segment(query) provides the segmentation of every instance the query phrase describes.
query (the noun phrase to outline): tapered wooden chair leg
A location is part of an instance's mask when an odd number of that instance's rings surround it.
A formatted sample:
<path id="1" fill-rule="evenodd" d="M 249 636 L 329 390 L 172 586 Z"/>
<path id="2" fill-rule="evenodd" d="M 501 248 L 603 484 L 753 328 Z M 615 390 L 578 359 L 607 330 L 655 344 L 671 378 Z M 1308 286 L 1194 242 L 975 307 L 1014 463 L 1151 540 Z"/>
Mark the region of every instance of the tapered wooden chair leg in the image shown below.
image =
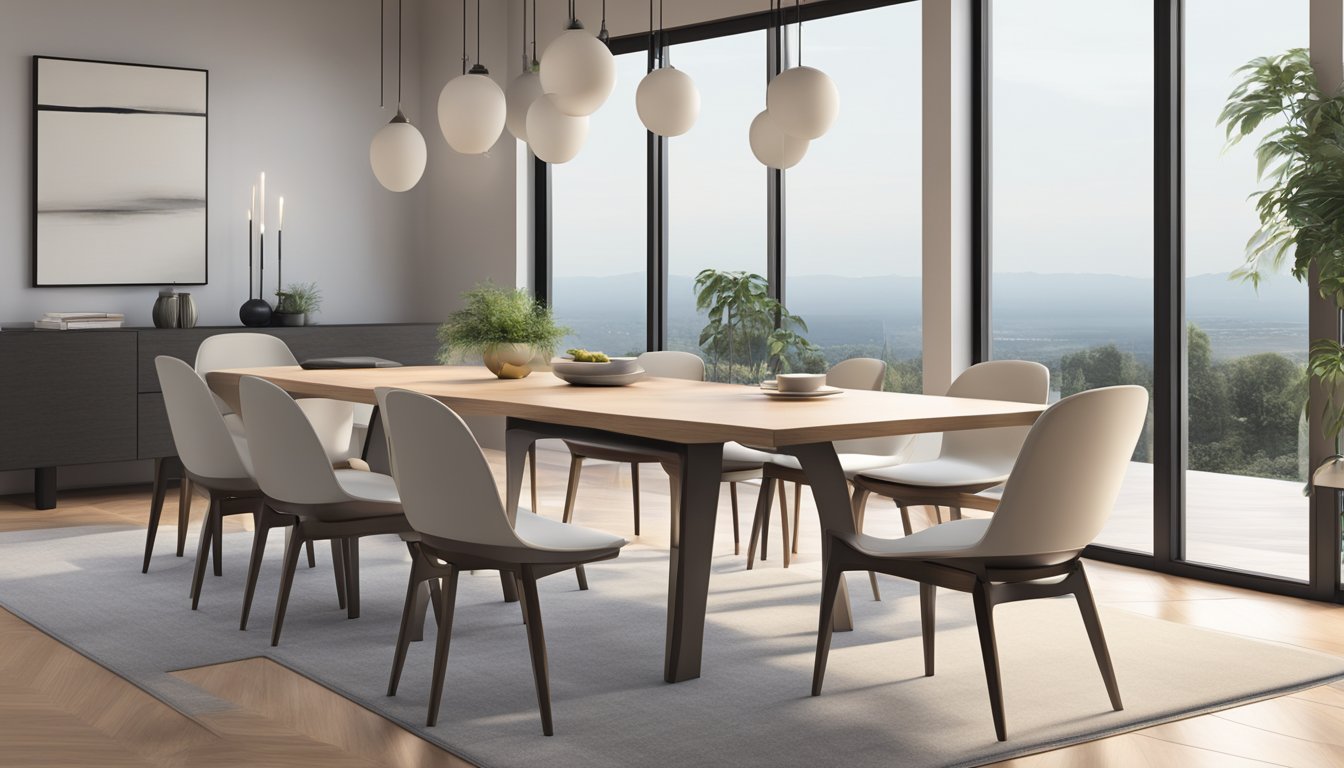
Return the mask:
<path id="1" fill-rule="evenodd" d="M 357 619 L 360 615 L 359 545 L 359 540 L 356 536 L 344 540 L 344 551 L 345 559 L 344 566 L 346 587 L 347 615 L 348 619 Z"/>
<path id="2" fill-rule="evenodd" d="M 1096 661 L 1104 681 L 1114 711 L 1121 711 L 1123 707 L 1114 670 L 1095 603 L 1082 564 L 1078 563 L 1076 572 L 1068 578 L 1076 579 L 1079 585 L 1074 594 L 1090 640 Z"/>
<path id="3" fill-rule="evenodd" d="M 793 528 L 791 546 L 791 552 L 796 555 L 799 550 L 799 534 L 801 518 L 801 492 L 802 484 L 794 483 L 794 501 Z"/>
<path id="4" fill-rule="evenodd" d="M 147 573 L 161 516 L 166 490 L 167 480 L 165 468 L 165 459 L 157 459 L 155 463 L 155 473 L 152 498 L 142 568 L 142 573 Z"/>
<path id="5" fill-rule="evenodd" d="M 822 689 L 832 636 L 833 628 L 832 613 L 833 615 L 843 572 L 828 559 L 823 584 L 819 618 L 818 635 L 811 694 L 813 696 L 819 696 Z"/>
<path id="6" fill-rule="evenodd" d="M 417 604 L 420 600 L 422 583 L 419 567 L 413 563 L 408 580 L 408 585 L 394 653 L 394 658 L 387 693 L 389 697 L 395 696 L 403 669 L 417 612 Z M 423 621 L 423 613 L 419 617 Z"/>
<path id="7" fill-rule="evenodd" d="M 212 495 L 209 509 L 201 527 L 197 558 L 195 563 L 191 590 L 192 610 L 197 609 L 202 588 L 208 559 L 216 528 L 214 524 L 214 518 L 218 513 L 219 499 Z"/>
<path id="8" fill-rule="evenodd" d="M 194 497 L 194 485 L 189 478 L 183 476 L 179 488 L 179 505 L 177 538 L 176 557 L 183 557 L 185 548 L 192 504 Z"/>
<path id="9" fill-rule="evenodd" d="M 293 527 L 286 549 L 278 595 L 273 622 L 271 641 L 271 646 L 277 646 L 282 629 L 288 602 L 296 569 L 306 536 L 301 523 L 296 523 Z"/>
<path id="10" fill-rule="evenodd" d="M 344 547 L 340 539 L 330 539 L 330 545 L 333 562 L 333 569 L 338 599 L 338 606 L 341 610 L 347 607 Z"/>
<path id="11" fill-rule="evenodd" d="M 773 502 L 774 482 L 766 478 L 762 483 L 758 494 L 756 510 L 754 514 L 752 529 L 748 542 L 748 555 L 747 570 L 753 569 L 757 547 L 761 545 L 762 561 L 765 557 L 764 541 L 768 532 L 768 522 L 769 512 Z"/>
<path id="12" fill-rule="evenodd" d="M 537 479 L 538 472 L 537 465 L 537 451 L 536 444 L 534 443 L 529 447 L 527 456 L 528 460 L 530 476 L 530 492 L 532 508 L 532 513 L 539 513 L 539 506 L 538 497 L 539 493 Z"/>
<path id="13" fill-rule="evenodd" d="M 256 522 L 252 549 L 248 567 L 244 598 L 240 621 L 240 631 L 246 631 L 255 592 L 269 531 L 275 524 L 276 514 L 266 507 L 264 507 L 255 514 Z"/>
<path id="14" fill-rule="evenodd" d="M 640 472 L 639 463 L 630 462 L 632 485 L 634 532 L 634 536 L 640 536 L 640 491 L 639 487 L 640 477 Z"/>
<path id="15" fill-rule="evenodd" d="M 571 459 L 562 521 L 566 523 L 572 522 L 578 486 L 581 475 L 584 457 L 572 455 Z"/>
<path id="16" fill-rule="evenodd" d="M 550 696 L 548 662 L 536 583 L 536 577 L 529 566 L 523 566 L 521 579 L 527 606 L 527 631 L 539 707 L 544 735 L 549 736 L 553 735 L 553 727 Z"/>
<path id="17" fill-rule="evenodd" d="M 209 520 L 213 527 L 212 536 L 213 570 L 215 577 L 222 577 L 222 528 L 223 520 L 222 501 L 214 504 Z"/>
<path id="18" fill-rule="evenodd" d="M 902 521 L 904 533 L 907 536 L 913 535 L 913 531 L 910 517 L 908 507 L 898 502 L 898 506 Z"/>
<path id="19" fill-rule="evenodd" d="M 781 529 L 781 546 L 783 567 L 787 569 L 790 565 L 790 545 L 789 512 L 786 500 L 786 488 L 783 480 L 779 480 L 779 486 Z"/>
<path id="20" fill-rule="evenodd" d="M 856 533 L 862 533 L 866 516 L 866 508 L 871 492 L 855 484 L 851 499 L 852 511 Z M 872 594 L 875 601 L 881 601 L 881 595 L 875 571 L 869 571 L 868 575 Z"/>
<path id="21" fill-rule="evenodd" d="M 309 540 L 306 544 L 306 548 L 308 567 L 311 569 L 316 567 L 316 563 L 314 545 L 313 541 Z"/>
<path id="22" fill-rule="evenodd" d="M 1006 741 L 1006 726 L 1002 690 L 993 620 L 993 609 L 989 595 L 990 586 L 984 582 L 977 581 L 972 593 L 987 684 L 996 735 L 999 741 Z"/>
<path id="23" fill-rule="evenodd" d="M 733 527 L 734 549 L 734 556 L 740 555 L 740 535 L 739 512 L 739 506 L 736 482 L 730 482 L 729 485 Z"/>
<path id="24" fill-rule="evenodd" d="M 921 583 L 920 590 L 921 628 L 923 645 L 925 676 L 933 676 L 935 668 L 936 603 L 936 589 L 934 585 Z"/>
<path id="25" fill-rule="evenodd" d="M 458 569 L 452 568 L 443 588 L 435 653 L 430 699 L 426 726 L 432 727 L 436 725 L 441 702 L 447 660 L 449 654 L 458 578 Z"/>

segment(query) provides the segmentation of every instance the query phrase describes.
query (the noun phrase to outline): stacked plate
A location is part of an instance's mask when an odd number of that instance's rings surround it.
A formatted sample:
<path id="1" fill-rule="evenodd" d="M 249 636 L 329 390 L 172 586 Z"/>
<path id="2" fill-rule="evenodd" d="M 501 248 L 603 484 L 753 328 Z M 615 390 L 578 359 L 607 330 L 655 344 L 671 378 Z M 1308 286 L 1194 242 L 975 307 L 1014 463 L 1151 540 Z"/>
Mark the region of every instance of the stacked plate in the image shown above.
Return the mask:
<path id="1" fill-rule="evenodd" d="M 816 390 L 801 392 L 782 392 L 778 390 L 777 380 L 771 379 L 760 382 L 759 386 L 763 394 L 775 399 L 791 400 L 796 399 L 810 399 L 835 395 L 844 391 L 840 388 L 824 385 Z"/>
<path id="2" fill-rule="evenodd" d="M 645 373 L 635 357 L 615 357 L 606 362 L 577 362 L 569 357 L 552 359 L 552 369 L 555 376 L 571 384 L 586 386 L 623 386 L 634 383 L 644 377 Z"/>

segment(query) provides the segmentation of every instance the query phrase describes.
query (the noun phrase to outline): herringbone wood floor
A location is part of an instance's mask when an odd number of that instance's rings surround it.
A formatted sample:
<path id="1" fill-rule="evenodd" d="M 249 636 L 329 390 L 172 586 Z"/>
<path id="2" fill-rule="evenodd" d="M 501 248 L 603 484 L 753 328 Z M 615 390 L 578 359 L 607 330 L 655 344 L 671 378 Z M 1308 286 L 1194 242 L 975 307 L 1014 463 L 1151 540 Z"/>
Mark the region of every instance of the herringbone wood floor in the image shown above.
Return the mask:
<path id="1" fill-rule="evenodd" d="M 185 680 L 233 704 L 232 708 L 191 720 L 10 614 L 0 611 L 0 763 L 9 766 L 169 766 L 300 765 L 413 767 L 465 765 L 462 761 L 298 674 L 266 660 L 256 659 L 177 673 Z M 1004 763 L 998 768 L 1051 768 L 1067 766 L 1344 766 L 1344 687 L 1343 683 Z M 1281 598 L 1097 563 L 1088 564 L 1100 602 L 1170 620 L 1344 655 L 1344 607 Z M 0 499 L 0 531 L 120 523 L 144 524 L 147 516 L 147 488 L 65 492 L 57 511 L 33 512 L 26 497 Z M 593 464 L 585 468 L 578 509 L 584 523 L 630 535 L 630 478 L 627 466 Z M 649 468 L 642 473 L 643 543 L 666 544 L 667 487 L 660 470 Z M 541 451 L 540 511 L 557 516 L 562 505 L 567 455 Z M 820 552 L 815 517 L 805 492 L 799 560 L 815 559 Z M 171 557 L 174 513 L 166 513 L 156 557 Z M 732 551 L 727 497 L 724 493 L 719 534 L 720 551 Z M 879 532 L 899 524 L 875 504 L 868 525 Z M 742 526 L 747 529 L 755 492 L 743 488 Z M 777 553 L 761 567 L 779 567 Z M 772 552 L 778 552 L 778 527 L 774 527 Z"/>

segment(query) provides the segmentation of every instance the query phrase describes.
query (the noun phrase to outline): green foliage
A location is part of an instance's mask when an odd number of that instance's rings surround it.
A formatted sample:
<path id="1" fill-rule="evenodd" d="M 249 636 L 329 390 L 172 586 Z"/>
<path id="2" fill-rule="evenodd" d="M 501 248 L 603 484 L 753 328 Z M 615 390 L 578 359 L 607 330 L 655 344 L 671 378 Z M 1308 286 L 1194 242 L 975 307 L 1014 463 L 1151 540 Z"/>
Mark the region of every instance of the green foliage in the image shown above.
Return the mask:
<path id="1" fill-rule="evenodd" d="M 1255 150 L 1258 176 L 1270 186 L 1254 197 L 1261 224 L 1248 243 L 1245 264 L 1233 275 L 1258 285 L 1265 271 L 1282 267 L 1292 252 L 1292 274 L 1297 280 L 1307 282 L 1313 270 L 1318 273 L 1320 296 L 1344 308 L 1344 96 L 1320 92 L 1306 49 L 1293 49 L 1279 56 L 1256 58 L 1237 71 L 1244 79 L 1229 96 L 1218 122 L 1225 126 L 1229 146 L 1234 145 L 1266 126 L 1276 125 L 1262 136 Z M 1333 385 L 1340 382 L 1341 356 L 1338 338 L 1314 341 L 1308 368 L 1332 393 L 1323 407 L 1325 435 L 1337 439 L 1344 425 L 1344 413 L 1333 395 Z"/>
<path id="2" fill-rule="evenodd" d="M 277 292 L 278 301 L 276 311 L 280 313 L 299 314 L 316 314 L 320 309 L 323 297 L 320 290 L 315 282 L 307 283 L 291 283 L 285 291 Z"/>
<path id="3" fill-rule="evenodd" d="M 808 329 L 801 317 L 789 313 L 783 304 L 769 295 L 765 278 L 753 273 L 707 269 L 698 274 L 694 282 L 697 309 L 707 313 L 707 323 L 701 332 L 698 343 L 709 357 L 709 375 L 712 380 L 749 383 L 759 382 L 766 374 L 781 371 L 825 371 L 825 362 L 818 349 L 801 334 Z"/>
<path id="4" fill-rule="evenodd" d="M 571 330 L 555 323 L 551 310 L 522 289 L 508 289 L 486 283 L 464 293 L 465 306 L 452 314 L 438 330 L 438 338 L 442 345 L 438 358 L 444 363 L 462 359 L 465 355 L 480 354 L 497 344 L 527 344 L 542 352 L 550 350 Z"/>

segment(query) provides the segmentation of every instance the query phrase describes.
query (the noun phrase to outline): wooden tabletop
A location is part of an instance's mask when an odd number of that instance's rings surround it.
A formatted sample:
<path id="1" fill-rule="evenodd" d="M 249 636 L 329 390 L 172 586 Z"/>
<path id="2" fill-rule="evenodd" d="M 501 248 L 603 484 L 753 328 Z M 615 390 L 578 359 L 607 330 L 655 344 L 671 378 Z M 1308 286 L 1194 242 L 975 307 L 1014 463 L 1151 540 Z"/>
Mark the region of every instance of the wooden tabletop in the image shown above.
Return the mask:
<path id="1" fill-rule="evenodd" d="M 870 437 L 1032 424 L 1044 409 L 1042 405 L 948 397 L 848 390 L 839 395 L 805 400 L 782 400 L 769 397 L 755 387 L 652 377 L 626 387 L 583 387 L 570 385 L 543 371 L 520 380 L 499 380 L 481 366 L 426 366 L 397 368 L 307 371 L 294 367 L 221 370 L 207 374 L 209 385 L 237 409 L 238 382 L 245 374 L 267 379 L 294 395 L 374 404 L 376 387 L 400 387 L 433 396 L 463 415 L 498 415 L 601 430 L 685 444 L 741 441 L 764 448 Z"/>

